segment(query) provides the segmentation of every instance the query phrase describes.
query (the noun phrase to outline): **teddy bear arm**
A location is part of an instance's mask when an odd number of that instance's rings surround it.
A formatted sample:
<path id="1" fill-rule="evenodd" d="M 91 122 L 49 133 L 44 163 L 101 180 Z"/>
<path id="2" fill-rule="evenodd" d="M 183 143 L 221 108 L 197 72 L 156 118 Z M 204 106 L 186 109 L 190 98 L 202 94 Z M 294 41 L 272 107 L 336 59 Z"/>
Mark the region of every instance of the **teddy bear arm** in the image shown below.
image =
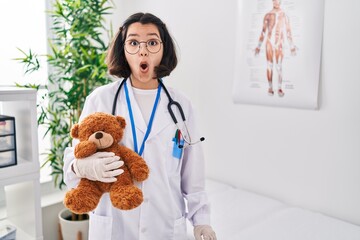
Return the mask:
<path id="1" fill-rule="evenodd" d="M 148 178 L 149 173 L 149 169 L 144 159 L 135 152 L 132 150 L 124 146 L 120 146 L 118 150 L 118 154 L 124 162 L 132 176 L 136 181 L 143 181 Z"/>
<path id="2" fill-rule="evenodd" d="M 87 157 L 92 155 L 97 152 L 97 147 L 95 143 L 88 141 L 84 141 L 79 143 L 78 143 L 75 148 L 75 157 L 79 159 Z"/>

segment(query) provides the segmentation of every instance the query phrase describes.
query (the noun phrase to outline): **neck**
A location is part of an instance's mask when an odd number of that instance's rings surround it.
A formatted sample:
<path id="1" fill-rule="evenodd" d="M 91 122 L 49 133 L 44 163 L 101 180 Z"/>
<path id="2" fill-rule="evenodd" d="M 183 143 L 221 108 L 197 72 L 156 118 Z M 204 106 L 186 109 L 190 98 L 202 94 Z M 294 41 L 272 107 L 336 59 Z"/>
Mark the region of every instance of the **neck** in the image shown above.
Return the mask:
<path id="1" fill-rule="evenodd" d="M 159 84 L 157 79 L 152 79 L 145 82 L 141 81 L 137 79 L 132 76 L 130 76 L 131 85 L 135 88 L 146 90 L 153 89 L 157 89 Z"/>

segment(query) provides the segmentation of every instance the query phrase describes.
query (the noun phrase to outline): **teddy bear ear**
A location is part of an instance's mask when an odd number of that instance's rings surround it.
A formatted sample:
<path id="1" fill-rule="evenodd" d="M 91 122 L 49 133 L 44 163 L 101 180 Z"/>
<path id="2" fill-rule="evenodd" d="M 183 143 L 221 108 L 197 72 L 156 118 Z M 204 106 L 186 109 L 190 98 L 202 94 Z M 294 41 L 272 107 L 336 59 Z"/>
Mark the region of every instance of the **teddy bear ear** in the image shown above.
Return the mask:
<path id="1" fill-rule="evenodd" d="M 126 124 L 126 123 L 124 118 L 120 116 L 116 116 L 116 120 L 119 122 L 121 127 L 124 128 L 125 128 Z"/>
<path id="2" fill-rule="evenodd" d="M 79 126 L 80 125 L 76 124 L 71 128 L 71 136 L 74 138 L 78 138 L 78 132 Z"/>

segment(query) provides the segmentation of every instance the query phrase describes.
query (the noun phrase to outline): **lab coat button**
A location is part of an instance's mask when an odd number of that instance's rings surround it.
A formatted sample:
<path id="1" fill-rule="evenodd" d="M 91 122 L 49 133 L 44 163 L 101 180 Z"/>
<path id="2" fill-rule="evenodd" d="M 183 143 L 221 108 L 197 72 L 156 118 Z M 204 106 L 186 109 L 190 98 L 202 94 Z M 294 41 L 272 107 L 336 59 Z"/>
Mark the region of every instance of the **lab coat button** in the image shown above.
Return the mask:
<path id="1" fill-rule="evenodd" d="M 147 199 L 146 197 L 144 200 L 145 203 L 148 203 L 149 201 L 148 197 Z"/>
<path id="2" fill-rule="evenodd" d="M 146 229 L 145 227 L 141 229 L 141 232 L 144 233 L 148 230 Z"/>

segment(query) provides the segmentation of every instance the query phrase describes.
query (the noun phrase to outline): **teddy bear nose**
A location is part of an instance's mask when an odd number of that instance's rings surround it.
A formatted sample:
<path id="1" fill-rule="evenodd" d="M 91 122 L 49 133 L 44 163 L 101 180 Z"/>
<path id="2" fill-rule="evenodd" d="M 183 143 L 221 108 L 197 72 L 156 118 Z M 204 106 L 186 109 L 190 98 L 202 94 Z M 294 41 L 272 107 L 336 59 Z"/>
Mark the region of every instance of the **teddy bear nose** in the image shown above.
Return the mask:
<path id="1" fill-rule="evenodd" d="M 101 139 L 103 136 L 104 135 L 100 132 L 97 132 L 95 135 L 96 140 L 97 139 Z"/>

